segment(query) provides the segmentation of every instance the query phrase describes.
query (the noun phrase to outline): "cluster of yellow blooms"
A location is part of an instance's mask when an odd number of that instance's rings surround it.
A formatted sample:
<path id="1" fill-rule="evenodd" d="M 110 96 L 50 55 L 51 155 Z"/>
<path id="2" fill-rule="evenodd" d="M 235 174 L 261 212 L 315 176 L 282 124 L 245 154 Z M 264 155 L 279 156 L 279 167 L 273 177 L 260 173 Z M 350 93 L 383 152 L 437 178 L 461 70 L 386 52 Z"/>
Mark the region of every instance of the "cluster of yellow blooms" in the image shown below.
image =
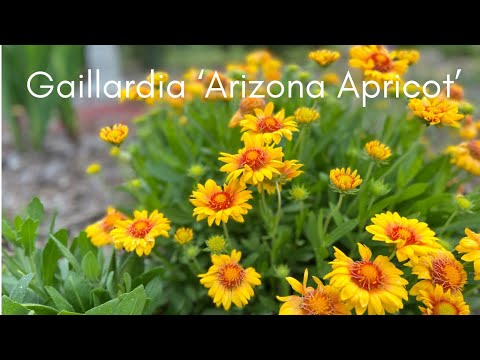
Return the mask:
<path id="1" fill-rule="evenodd" d="M 395 313 L 402 309 L 410 293 L 422 304 L 421 311 L 425 314 L 469 314 L 469 307 L 463 299 L 462 291 L 468 277 L 462 264 L 444 247 L 426 223 L 400 216 L 397 212 L 387 212 L 376 215 L 366 229 L 374 241 L 381 241 L 395 249 L 391 256 L 373 256 L 371 250 L 364 244 L 358 244 L 360 260 L 355 260 L 334 246 L 334 258 L 330 263 L 331 271 L 322 278 L 330 282 L 326 286 L 318 277 L 312 276 L 317 288 L 308 286 L 308 268 L 304 273 L 303 284 L 290 276 L 285 279 L 299 295 L 277 297 L 282 303 L 279 314 L 350 314 L 354 308 L 356 314 L 376 314 Z M 308 124 L 320 119 L 320 114 L 314 108 L 300 107 L 289 117 L 284 109 L 274 112 L 274 103 L 248 97 L 241 100 L 238 109 L 230 120 L 229 127 L 240 127 L 242 146 L 236 154 L 221 152 L 218 159 L 225 164 L 218 169 L 226 174 L 226 184 L 217 184 L 212 178 L 197 186 L 189 198 L 194 207 L 193 214 L 197 221 L 207 220 L 208 225 L 225 225 L 230 219 L 242 223 L 252 206 L 248 203 L 253 197 L 249 185 L 256 187 L 259 193 L 280 193 L 282 186 L 302 174 L 301 165 L 296 159 L 285 160 L 282 147 L 278 146 L 282 140 L 292 141 L 294 133 L 299 132 L 299 124 Z M 232 304 L 243 308 L 254 295 L 254 287 L 261 284 L 261 276 L 253 267 L 245 268 L 240 264 L 241 252 L 235 249 L 225 255 L 225 238 L 215 235 L 205 242 L 211 253 L 211 266 L 206 273 L 198 275 L 216 306 L 229 310 Z M 155 209 L 150 215 L 145 211 L 135 211 L 133 219 L 110 207 L 104 218 L 85 230 L 95 246 L 110 244 L 130 252 L 135 250 L 139 256 L 150 253 L 158 236 L 169 237 L 170 221 Z M 395 80 L 404 74 L 410 65 L 418 61 L 419 53 L 413 50 L 389 51 L 383 46 L 354 46 L 350 52 L 350 66 L 361 69 L 366 80 L 382 81 Z M 447 125 L 460 128 L 460 121 L 466 117 L 458 112 L 463 96 L 462 88 L 453 88 L 454 99 L 448 99 L 443 95 L 433 99 L 411 99 L 408 105 L 415 115 L 431 125 Z M 468 116 L 460 132 L 467 141 L 446 150 L 453 155 L 452 162 L 471 173 L 480 176 L 480 140 L 474 140 L 480 128 Z M 281 63 L 267 52 L 259 51 L 246 56 L 246 64 L 231 64 L 226 68 L 230 77 L 239 71 L 254 79 L 261 72 L 266 80 L 278 80 L 281 76 Z M 363 181 L 357 171 L 348 167 L 332 169 L 329 176 L 331 187 L 342 195 L 355 193 Z M 464 254 L 461 260 L 474 262 L 475 280 L 480 280 L 480 235 L 467 228 L 455 251 Z M 383 164 L 392 156 L 390 147 L 376 140 L 365 143 L 365 151 L 373 161 Z M 119 146 L 128 134 L 128 127 L 120 124 L 101 129 L 100 136 L 103 140 Z M 205 83 L 212 79 L 212 72 L 198 82 L 196 69 L 191 69 L 183 76 L 188 82 L 192 96 L 204 96 Z M 340 53 L 327 50 L 318 50 L 309 54 L 309 58 L 323 67 L 339 59 Z M 410 268 L 411 273 L 418 277 L 418 281 L 407 291 L 408 281 L 402 277 L 403 272 L 390 261 L 395 255 L 399 263 Z M 178 228 L 173 238 L 180 244 L 186 244 L 194 238 L 192 228 Z M 290 190 L 298 199 L 309 193 L 300 186 Z M 154 79 L 157 85 L 169 77 L 167 73 L 156 73 Z M 196 166 L 188 174 L 195 178 L 204 172 L 204 168 Z M 174 106 L 181 106 L 180 99 L 166 99 Z M 221 74 L 220 81 L 227 83 L 228 76 Z M 330 74 L 332 84 L 338 80 Z"/>

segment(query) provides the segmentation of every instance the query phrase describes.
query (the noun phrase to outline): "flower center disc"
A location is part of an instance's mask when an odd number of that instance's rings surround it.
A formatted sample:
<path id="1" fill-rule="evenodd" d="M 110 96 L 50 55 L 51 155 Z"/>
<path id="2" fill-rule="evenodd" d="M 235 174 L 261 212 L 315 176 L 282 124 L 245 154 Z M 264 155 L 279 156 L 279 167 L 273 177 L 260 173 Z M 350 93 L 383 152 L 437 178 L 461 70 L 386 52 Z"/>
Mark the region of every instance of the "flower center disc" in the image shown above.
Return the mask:
<path id="1" fill-rule="evenodd" d="M 353 180 L 351 176 L 345 175 L 340 175 L 337 179 L 340 185 L 341 186 L 348 187 L 352 185 L 354 181 Z"/>
<path id="2" fill-rule="evenodd" d="M 302 308 L 310 315 L 325 315 L 329 313 L 330 309 L 330 303 L 326 295 L 323 293 L 315 290 L 310 292 L 303 297 Z"/>
<path id="3" fill-rule="evenodd" d="M 231 204 L 232 200 L 231 196 L 229 193 L 225 192 L 219 192 L 214 194 L 211 198 L 209 202 L 209 206 L 213 209 L 217 210 L 221 210 L 229 208 Z"/>
<path id="4" fill-rule="evenodd" d="M 390 231 L 389 235 L 392 240 L 396 240 L 400 239 L 405 241 L 407 246 L 408 245 L 409 245 L 417 243 L 417 240 L 415 235 L 413 231 L 407 228 L 405 228 L 401 226 L 394 226 Z"/>
<path id="5" fill-rule="evenodd" d="M 458 264 L 454 263 L 451 259 L 437 259 L 432 262 L 432 279 L 433 283 L 441 285 L 444 289 L 446 291 L 450 289 L 453 292 L 460 290 L 463 286 L 465 282 L 466 278 Z"/>
<path id="6" fill-rule="evenodd" d="M 382 53 L 374 53 L 371 57 L 374 63 L 374 69 L 380 72 L 385 73 L 391 71 L 393 67 L 393 64 L 390 58 L 386 55 Z"/>
<path id="7" fill-rule="evenodd" d="M 138 220 L 136 221 L 130 225 L 129 230 L 128 230 L 131 235 L 136 238 L 142 238 L 146 236 L 152 228 L 152 225 L 146 220 Z"/>
<path id="8" fill-rule="evenodd" d="M 272 117 L 266 117 L 259 122 L 258 126 L 260 131 L 265 132 L 273 132 L 278 130 L 282 128 L 282 125 L 276 118 Z"/>
<path id="9" fill-rule="evenodd" d="M 480 142 L 478 141 L 473 140 L 469 142 L 467 146 L 470 154 L 475 159 L 480 161 Z"/>
<path id="10" fill-rule="evenodd" d="M 457 315 L 458 313 L 457 309 L 454 305 L 449 302 L 443 301 L 440 302 L 434 306 L 433 310 L 433 314 L 438 315 Z"/>
<path id="11" fill-rule="evenodd" d="M 243 280 L 245 275 L 245 272 L 243 268 L 237 264 L 227 264 L 222 267 L 219 271 L 219 279 L 222 285 L 230 290 L 239 286 Z"/>
<path id="12" fill-rule="evenodd" d="M 351 271 L 351 275 L 353 279 L 358 285 L 364 289 L 369 290 L 377 288 L 381 286 L 383 278 L 382 273 L 378 267 L 374 264 L 370 262 L 362 261 L 358 261 L 353 264 L 353 267 Z"/>
<path id="13" fill-rule="evenodd" d="M 251 149 L 246 151 L 243 155 L 242 159 L 242 163 L 243 165 L 247 165 L 254 170 L 256 170 L 262 167 L 265 162 L 266 155 L 263 151 L 256 149 Z"/>

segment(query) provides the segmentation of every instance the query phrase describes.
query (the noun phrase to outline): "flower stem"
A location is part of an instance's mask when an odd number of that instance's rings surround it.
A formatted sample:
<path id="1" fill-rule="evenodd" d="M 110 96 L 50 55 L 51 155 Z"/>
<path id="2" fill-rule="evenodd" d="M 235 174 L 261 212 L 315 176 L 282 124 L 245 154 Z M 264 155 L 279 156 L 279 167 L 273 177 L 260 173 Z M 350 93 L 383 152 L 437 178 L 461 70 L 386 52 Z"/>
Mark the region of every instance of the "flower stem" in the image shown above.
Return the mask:
<path id="1" fill-rule="evenodd" d="M 346 195 L 344 194 L 340 194 L 337 204 L 334 210 L 329 213 L 329 215 L 326 220 L 324 227 L 323 226 L 324 231 L 324 235 L 326 235 L 328 230 L 328 227 L 333 216 L 333 213 L 339 210 L 342 204 L 343 198 Z"/>
<path id="2" fill-rule="evenodd" d="M 299 138 L 298 138 L 292 151 L 292 154 L 296 156 L 299 160 L 300 159 L 303 151 L 303 143 L 306 135 L 305 134 L 308 130 L 308 125 L 304 125 L 301 130 L 300 133 Z M 298 150 L 298 155 L 297 153 Z"/>
<path id="3" fill-rule="evenodd" d="M 281 215 L 281 211 L 282 203 L 281 193 L 278 181 L 275 182 L 275 183 L 277 195 L 277 211 L 274 220 L 274 227 L 272 231 L 272 240 L 275 238 L 277 231 Z"/>
<path id="4" fill-rule="evenodd" d="M 233 247 L 233 243 L 232 245 L 228 230 L 226 224 L 227 223 L 222 222 L 223 229 L 225 237 L 229 245 Z"/>
<path id="5" fill-rule="evenodd" d="M 396 249 L 395 248 L 391 254 L 388 259 L 391 260 L 392 260 L 396 253 Z"/>
<path id="6" fill-rule="evenodd" d="M 448 226 L 456 216 L 458 213 L 458 209 L 456 209 L 450 216 L 447 220 L 445 224 L 443 226 L 440 231 L 441 234 L 443 234 Z"/>

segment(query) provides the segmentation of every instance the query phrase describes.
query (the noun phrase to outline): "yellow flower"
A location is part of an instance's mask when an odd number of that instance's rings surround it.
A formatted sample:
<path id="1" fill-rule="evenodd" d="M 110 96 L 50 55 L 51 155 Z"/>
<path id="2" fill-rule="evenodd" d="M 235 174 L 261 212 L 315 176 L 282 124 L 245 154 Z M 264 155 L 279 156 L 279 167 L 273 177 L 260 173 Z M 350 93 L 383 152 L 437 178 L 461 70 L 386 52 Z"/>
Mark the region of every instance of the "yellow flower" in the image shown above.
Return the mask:
<path id="1" fill-rule="evenodd" d="M 365 80 L 372 80 L 377 82 L 382 87 L 384 81 L 398 81 L 397 74 L 400 78 L 405 73 L 408 68 L 409 61 L 405 59 L 392 58 L 391 54 L 389 52 L 385 47 L 378 45 L 369 45 L 365 46 L 355 46 L 350 49 L 350 59 L 349 63 L 351 67 L 360 68 L 364 73 Z"/>
<path id="2" fill-rule="evenodd" d="M 224 251 L 226 247 L 226 241 L 224 237 L 222 236 L 216 235 L 218 236 L 213 236 L 208 239 L 205 243 L 206 244 L 209 251 L 213 253 L 220 253 Z"/>
<path id="3" fill-rule="evenodd" d="M 116 157 L 118 156 L 120 152 L 120 148 L 116 146 L 112 146 L 110 150 L 110 154 L 112 157 Z"/>
<path id="4" fill-rule="evenodd" d="M 461 263 L 457 261 L 451 252 L 445 251 L 439 251 L 431 254 L 419 257 L 418 262 L 410 262 L 405 265 L 412 267 L 412 273 L 418 276 L 420 280 L 411 288 L 410 293 L 412 295 L 416 295 L 418 301 L 420 291 L 429 291 L 434 288 L 437 284 L 441 286 L 444 291 L 451 290 L 452 294 L 455 294 L 461 292 L 467 280 L 467 275 Z"/>
<path id="5" fill-rule="evenodd" d="M 466 140 L 471 140 L 477 137 L 478 131 L 477 126 L 476 126 L 472 116 L 468 115 L 469 116 L 466 116 L 460 129 L 459 132 L 460 137 Z"/>
<path id="6" fill-rule="evenodd" d="M 262 68 L 264 77 L 267 82 L 280 80 L 282 75 L 281 70 L 282 63 L 280 60 L 276 59 L 270 59 L 262 64 Z"/>
<path id="7" fill-rule="evenodd" d="M 333 271 L 326 275 L 324 279 L 331 278 L 330 283 L 332 287 L 340 291 L 340 299 L 349 305 L 355 307 L 356 313 L 359 315 L 363 314 L 368 308 L 368 315 L 383 315 L 387 312 L 392 314 L 403 308 L 402 299 L 408 300 L 408 294 L 405 288 L 408 282 L 400 276 L 404 273 L 398 269 L 389 261 L 388 257 L 381 255 L 377 256 L 373 261 L 371 260 L 372 254 L 369 248 L 362 244 L 358 243 L 358 247 L 362 260 L 355 261 L 345 255 L 342 251 L 335 247 L 335 260 L 329 263 L 332 265 Z"/>
<path id="8" fill-rule="evenodd" d="M 322 80 L 328 84 L 332 85 L 336 85 L 340 84 L 340 79 L 336 73 L 332 72 L 327 72 L 329 73 L 325 73 L 322 77 Z"/>
<path id="9" fill-rule="evenodd" d="M 420 222 L 416 219 L 409 219 L 402 217 L 396 212 L 392 213 L 388 211 L 385 213 L 377 214 L 371 220 L 374 225 L 368 225 L 365 230 L 374 235 L 372 240 L 382 241 L 388 244 L 394 244 L 396 249 L 396 256 L 398 261 L 402 262 L 408 259 L 418 262 L 418 256 L 425 255 L 436 251 L 442 247 L 439 243 L 434 233 L 425 222 Z"/>
<path id="10" fill-rule="evenodd" d="M 307 285 L 308 275 L 308 269 L 305 269 L 304 274 L 303 284 L 292 277 L 286 277 L 286 279 L 293 289 L 302 296 L 294 295 L 281 297 L 277 296 L 277 300 L 284 302 L 279 311 L 279 315 L 349 315 L 352 313 L 347 305 L 340 300 L 340 295 L 338 290 L 329 285 L 324 286 L 320 279 L 315 276 L 311 276 L 317 285 L 316 289 Z"/>
<path id="11" fill-rule="evenodd" d="M 170 230 L 170 221 L 155 209 L 149 216 L 147 211 L 140 211 L 134 210 L 134 219 L 130 219 L 118 221 L 115 223 L 115 227 L 110 233 L 114 240 L 116 246 L 120 247 L 123 246 L 127 252 L 131 252 L 135 249 L 137 256 L 149 255 L 155 243 L 155 238 L 159 236 L 169 237 L 168 231 Z"/>
<path id="12" fill-rule="evenodd" d="M 459 253 L 465 253 L 461 259 L 469 262 L 473 261 L 475 274 L 474 280 L 480 280 L 480 234 L 476 233 L 472 231 L 468 228 L 466 228 L 465 233 L 467 236 L 461 239 L 459 245 L 456 246 L 455 250 Z"/>
<path id="13" fill-rule="evenodd" d="M 98 163 L 94 162 L 87 166 L 86 170 L 84 171 L 88 174 L 95 174 L 101 171 L 101 165 Z"/>
<path id="14" fill-rule="evenodd" d="M 90 240 L 94 246 L 99 247 L 109 244 L 114 243 L 113 237 L 110 235 L 110 231 L 113 230 L 115 224 L 118 220 L 122 220 L 126 219 L 126 216 L 112 207 L 108 207 L 107 211 L 106 216 L 99 221 L 92 224 L 86 227 L 85 231 L 87 236 Z"/>
<path id="15" fill-rule="evenodd" d="M 408 106 L 416 116 L 428 122 L 430 126 L 441 124 L 456 127 L 460 127 L 458 121 L 463 119 L 464 115 L 458 113 L 458 108 L 456 104 L 452 102 L 439 97 L 432 99 L 425 98 L 421 99 L 410 99 Z"/>
<path id="16" fill-rule="evenodd" d="M 323 49 L 321 50 L 313 51 L 309 53 L 309 58 L 314 61 L 321 66 L 324 67 L 336 61 L 340 58 L 340 53 L 336 51 L 331 51 L 329 50 Z"/>
<path id="17" fill-rule="evenodd" d="M 247 97 L 240 100 L 239 108 L 232 117 L 229 123 L 229 127 L 232 128 L 237 126 L 241 123 L 239 122 L 244 119 L 245 115 L 250 114 L 254 114 L 254 109 L 258 109 L 262 110 L 265 109 L 266 103 L 264 99 L 258 98 L 253 98 Z"/>
<path id="18" fill-rule="evenodd" d="M 213 254 L 211 258 L 213 265 L 209 268 L 207 273 L 197 275 L 201 278 L 199 282 L 209 289 L 208 294 L 213 300 L 217 307 L 223 306 L 225 310 L 229 310 L 232 303 L 241 308 L 248 303 L 248 302 L 254 295 L 253 287 L 261 284 L 261 275 L 257 273 L 253 267 L 245 269 L 240 265 L 241 253 L 240 251 L 233 250 L 230 256 L 225 254 L 219 255 Z"/>
<path id="19" fill-rule="evenodd" d="M 292 140 L 292 132 L 298 131 L 296 123 L 293 116 L 285 118 L 285 111 L 283 109 L 275 115 L 273 115 L 274 105 L 271 101 L 266 106 L 264 110 L 258 108 L 254 109 L 255 115 L 247 114 L 244 115 L 244 119 L 239 122 L 242 127 L 241 131 L 245 132 L 242 136 L 241 140 L 244 140 L 248 136 L 262 136 L 266 144 L 270 144 L 273 140 L 274 144 L 278 144 L 283 136 L 290 141 Z"/>
<path id="20" fill-rule="evenodd" d="M 377 140 L 372 141 L 368 142 L 365 145 L 365 149 L 368 155 L 374 159 L 378 160 L 383 161 L 387 160 L 391 155 L 391 151 L 389 147 L 386 145 Z"/>
<path id="21" fill-rule="evenodd" d="M 344 193 L 355 192 L 357 187 L 364 181 L 360 178 L 360 175 L 357 175 L 357 170 L 351 172 L 351 168 L 344 169 L 346 168 L 341 169 L 338 168 L 330 170 L 330 179 L 332 187 L 340 192 Z"/>
<path id="22" fill-rule="evenodd" d="M 296 120 L 300 123 L 310 123 L 320 118 L 320 116 L 319 112 L 312 108 L 304 107 L 300 107 L 295 111 L 294 115 Z"/>
<path id="23" fill-rule="evenodd" d="M 283 153 L 281 148 L 274 148 L 273 144 L 269 146 L 265 145 L 263 137 L 257 136 L 245 136 L 244 141 L 245 147 L 241 149 L 234 155 L 222 152 L 219 160 L 226 163 L 219 170 L 228 173 L 227 181 L 240 177 L 242 183 L 252 184 L 256 185 L 264 181 L 265 178 L 271 180 L 274 174 L 280 174 L 280 169 L 284 166 L 282 162 Z"/>
<path id="24" fill-rule="evenodd" d="M 184 245 L 190 242 L 193 238 L 193 231 L 191 228 L 181 227 L 176 230 L 176 231 L 174 235 L 174 238 L 178 244 Z"/>
<path id="25" fill-rule="evenodd" d="M 202 82 L 198 81 L 192 81 L 185 84 L 185 90 L 186 98 L 189 98 L 202 97 L 203 94 L 205 90 L 205 88 Z"/>
<path id="26" fill-rule="evenodd" d="M 279 174 L 274 174 L 272 180 L 265 179 L 260 183 L 258 185 L 258 190 L 261 194 L 261 192 L 265 191 L 269 194 L 272 194 L 276 192 L 276 183 L 278 183 L 280 191 L 283 185 L 297 177 L 304 172 L 298 169 L 304 166 L 297 161 L 299 160 L 283 160 L 283 166 L 279 170 Z"/>
<path id="27" fill-rule="evenodd" d="M 265 50 L 258 50 L 247 54 L 246 59 L 247 64 L 254 65 L 260 65 L 265 63 L 271 60 L 273 58 L 272 57 L 271 53 Z"/>
<path id="28" fill-rule="evenodd" d="M 391 54 L 391 58 L 394 60 L 405 60 L 407 61 L 409 65 L 417 63 L 420 58 L 420 53 L 416 50 L 400 50 L 396 51 L 392 51 Z"/>
<path id="29" fill-rule="evenodd" d="M 213 79 L 215 75 L 215 71 L 210 71 L 203 77 L 202 82 L 205 88 L 205 92 L 204 93 L 203 98 L 207 100 L 219 100 L 217 99 L 226 100 L 231 100 L 230 93 L 230 79 L 226 75 L 222 73 L 217 71 L 218 76 L 216 78 L 214 82 Z M 206 94 L 211 83 L 212 83 L 212 88 L 218 88 L 223 87 L 227 96 L 226 99 L 221 91 L 216 91 L 210 92 L 207 99 Z"/>
<path id="30" fill-rule="evenodd" d="M 223 189 L 212 180 L 208 179 L 204 187 L 201 183 L 197 185 L 197 191 L 193 191 L 190 201 L 195 207 L 193 212 L 193 216 L 197 216 L 197 222 L 207 218 L 209 227 L 215 222 L 218 226 L 222 221 L 226 224 L 231 216 L 235 221 L 243 223 L 244 221 L 243 215 L 246 215 L 252 206 L 246 202 L 252 198 L 251 191 L 246 189 L 246 186 L 238 183 L 236 179 L 230 180 L 228 184 L 224 184 Z"/>
<path id="31" fill-rule="evenodd" d="M 419 307 L 419 308 L 424 315 L 469 315 L 470 311 L 469 307 L 465 302 L 462 294 L 460 293 L 452 294 L 450 290 L 444 291 L 440 285 L 436 285 L 427 291 L 421 291 L 420 294 L 419 299 L 426 306 L 425 308 Z"/>
<path id="32" fill-rule="evenodd" d="M 451 154 L 451 163 L 455 164 L 458 167 L 476 176 L 480 176 L 480 140 L 472 140 L 468 142 L 464 142 L 458 145 L 454 146 L 449 146 L 446 151 Z"/>
<path id="33" fill-rule="evenodd" d="M 101 139 L 107 142 L 117 145 L 119 145 L 124 141 L 128 134 L 128 130 L 129 130 L 127 126 L 122 124 L 114 124 L 112 128 L 108 126 L 101 129 L 99 135 Z"/>
<path id="34" fill-rule="evenodd" d="M 160 85 L 161 81 L 164 85 L 165 84 L 168 82 L 169 77 L 168 73 L 164 72 L 155 72 L 153 75 L 153 80 L 151 75 L 150 73 L 147 77 L 147 81 L 152 81 L 155 86 L 156 86 Z"/>

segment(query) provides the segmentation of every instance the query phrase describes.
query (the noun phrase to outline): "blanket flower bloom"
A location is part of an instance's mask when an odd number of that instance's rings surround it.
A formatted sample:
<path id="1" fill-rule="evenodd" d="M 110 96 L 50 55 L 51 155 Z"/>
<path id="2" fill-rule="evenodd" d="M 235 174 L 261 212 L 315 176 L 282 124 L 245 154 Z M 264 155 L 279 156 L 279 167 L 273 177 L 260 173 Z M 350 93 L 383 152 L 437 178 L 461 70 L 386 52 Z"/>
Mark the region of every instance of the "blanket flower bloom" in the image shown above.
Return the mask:
<path id="1" fill-rule="evenodd" d="M 387 160 L 391 155 L 391 149 L 386 145 L 377 140 L 372 140 L 374 141 L 367 142 L 365 145 L 365 150 L 370 157 L 376 160 L 383 161 Z"/>
<path id="2" fill-rule="evenodd" d="M 366 227 L 366 231 L 373 234 L 373 240 L 382 241 L 386 243 L 395 245 L 397 260 L 402 262 L 408 259 L 418 262 L 418 256 L 426 255 L 439 250 L 441 246 L 436 237 L 434 232 L 430 229 L 426 223 L 420 222 L 416 219 L 409 219 L 402 217 L 396 212 L 392 213 L 388 211 L 385 213 L 377 214 L 371 220 L 373 224 Z"/>
<path id="3" fill-rule="evenodd" d="M 369 248 L 362 244 L 358 243 L 359 251 L 362 259 L 358 261 L 354 261 L 343 253 L 342 251 L 335 247 L 335 260 L 329 263 L 332 265 L 333 271 L 326 275 L 324 279 L 331 278 L 330 285 L 334 288 L 340 290 L 340 299 L 349 305 L 355 307 L 355 311 L 359 316 L 368 310 L 368 315 L 383 315 L 387 312 L 393 314 L 403 308 L 403 304 L 402 300 L 408 300 L 408 294 L 405 288 L 408 282 L 400 276 L 404 273 L 393 265 L 386 256 L 379 255 L 372 261 L 372 253 Z"/>
<path id="4" fill-rule="evenodd" d="M 287 282 L 291 285 L 294 290 L 302 296 L 294 295 L 281 297 L 277 296 L 277 300 L 284 302 L 279 311 L 279 315 L 350 315 L 351 312 L 347 305 L 340 300 L 340 295 L 338 291 L 329 285 L 324 286 L 320 279 L 314 276 L 312 277 L 317 285 L 316 289 L 307 285 L 308 275 L 308 269 L 305 269 L 304 274 L 303 284 L 291 277 L 286 277 Z"/>
<path id="5" fill-rule="evenodd" d="M 309 53 L 309 58 L 314 61 L 318 64 L 323 67 L 327 66 L 336 61 L 340 58 L 340 53 L 336 51 L 326 50 L 328 49 L 323 49 L 321 50 L 313 51 Z"/>
<path id="6" fill-rule="evenodd" d="M 115 242 L 115 246 L 119 247 L 123 246 L 127 252 L 135 251 L 138 256 L 149 255 L 155 243 L 155 238 L 159 236 L 169 237 L 168 231 L 170 230 L 170 220 L 165 218 L 163 214 L 155 210 L 149 215 L 147 211 L 139 211 L 135 210 L 133 219 L 120 220 L 115 223 L 115 227 L 110 233 Z"/>
<path id="7" fill-rule="evenodd" d="M 360 175 L 357 175 L 357 169 L 352 172 L 350 168 L 344 169 L 346 168 L 341 169 L 337 168 L 330 171 L 330 177 L 331 187 L 342 193 L 353 193 L 359 190 L 355 188 L 357 188 L 363 181 L 360 177 Z"/>
<path id="8" fill-rule="evenodd" d="M 457 167 L 466 171 L 473 175 L 480 176 L 480 140 L 472 140 L 468 142 L 464 142 L 460 144 L 455 146 L 451 146 L 447 147 L 446 152 L 451 154 L 451 163 L 456 165 Z"/>
<path id="9" fill-rule="evenodd" d="M 447 251 L 438 251 L 438 252 L 424 256 L 419 257 L 418 262 L 412 262 L 405 264 L 412 267 L 412 274 L 417 275 L 420 280 L 410 289 L 410 294 L 419 297 L 421 291 L 429 291 L 438 284 L 445 290 L 443 291 L 451 290 L 452 294 L 456 294 L 461 292 L 467 280 L 467 274 L 464 269 L 462 264 L 456 260 L 452 253 Z"/>
<path id="10" fill-rule="evenodd" d="M 248 303 L 250 299 L 254 296 L 254 292 L 253 287 L 261 284 L 261 275 L 257 273 L 253 267 L 245 269 L 240 265 L 241 252 L 234 249 L 230 255 L 223 254 L 221 255 L 213 254 L 211 260 L 213 264 L 205 274 L 199 274 L 200 279 L 200 283 L 209 289 L 208 294 L 213 300 L 217 307 L 223 306 L 225 310 L 229 310 L 232 303 L 241 308 Z"/>
<path id="11" fill-rule="evenodd" d="M 430 126 L 435 125 L 446 125 L 459 128 L 459 120 L 463 119 L 464 115 L 458 113 L 458 106 L 453 102 L 439 97 L 431 99 L 425 97 L 421 99 L 410 99 L 408 106 L 417 117 L 426 121 Z"/>
<path id="12" fill-rule="evenodd" d="M 107 212 L 105 217 L 98 221 L 86 227 L 85 231 L 87 236 L 91 241 L 94 246 L 99 247 L 109 244 L 113 244 L 114 240 L 110 233 L 113 229 L 115 224 L 118 220 L 122 220 L 126 219 L 126 216 L 112 207 L 108 207 Z"/>
<path id="13" fill-rule="evenodd" d="M 420 291 L 419 299 L 426 307 L 419 307 L 423 315 L 469 315 L 470 311 L 469 307 L 465 302 L 462 294 L 460 293 L 452 294 L 450 289 L 446 291 L 438 284 L 433 288 L 429 289 L 428 291 Z"/>
<path id="14" fill-rule="evenodd" d="M 290 141 L 292 140 L 292 133 L 298 131 L 297 125 L 293 116 L 285 118 L 285 110 L 283 109 L 276 114 L 273 114 L 274 106 L 272 102 L 271 102 L 266 105 L 264 110 L 257 108 L 254 109 L 255 116 L 251 114 L 246 114 L 244 119 L 240 121 L 241 131 L 244 132 L 241 139 L 243 141 L 245 137 L 250 135 L 263 137 L 267 145 L 273 142 L 277 144 L 281 141 L 282 136 L 283 137 Z"/>
<path id="15" fill-rule="evenodd" d="M 190 201 L 195 207 L 193 212 L 193 216 L 197 216 L 197 222 L 206 218 L 210 227 L 214 221 L 217 226 L 222 222 L 227 223 L 230 217 L 237 222 L 244 222 L 243 214 L 245 216 L 252 207 L 247 201 L 252 198 L 251 191 L 246 189 L 246 185 L 242 185 L 235 179 L 230 180 L 228 184 L 224 184 L 223 188 L 216 184 L 214 180 L 208 179 L 205 185 L 197 184 L 197 190 L 192 193 Z"/>
<path id="16" fill-rule="evenodd" d="M 282 148 L 274 148 L 273 145 L 268 146 L 262 137 L 254 136 L 246 136 L 244 140 L 245 147 L 241 149 L 234 155 L 222 152 L 220 154 L 219 160 L 226 163 L 219 170 L 228 173 L 227 181 L 240 177 L 240 182 L 255 185 L 264 181 L 265 178 L 271 180 L 274 174 L 280 174 L 280 169 L 284 166 L 282 161 L 283 155 Z"/>
<path id="17" fill-rule="evenodd" d="M 101 129 L 99 133 L 99 136 L 102 140 L 115 145 L 120 145 L 124 141 L 128 134 L 129 129 L 126 125 L 120 124 L 114 124 L 113 127 L 108 126 Z"/>
<path id="18" fill-rule="evenodd" d="M 193 238 L 193 230 L 190 228 L 185 227 L 181 227 L 176 230 L 174 236 L 175 241 L 179 244 L 182 245 L 189 243 Z"/>

